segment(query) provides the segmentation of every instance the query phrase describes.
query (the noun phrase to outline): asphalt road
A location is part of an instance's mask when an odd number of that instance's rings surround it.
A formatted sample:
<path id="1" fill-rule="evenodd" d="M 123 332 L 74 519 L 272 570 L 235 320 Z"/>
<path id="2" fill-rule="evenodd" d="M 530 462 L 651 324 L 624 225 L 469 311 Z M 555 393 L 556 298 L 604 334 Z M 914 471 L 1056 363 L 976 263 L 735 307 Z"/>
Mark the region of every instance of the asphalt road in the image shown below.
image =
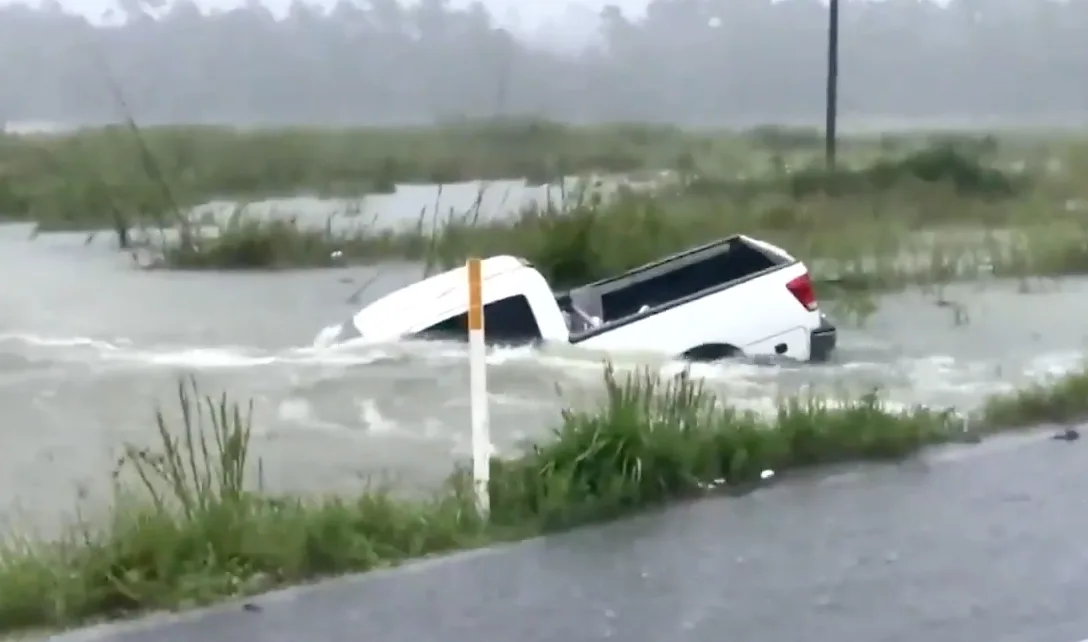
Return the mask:
<path id="1" fill-rule="evenodd" d="M 254 598 L 249 609 L 235 603 L 200 612 L 73 632 L 53 638 L 67 642 L 575 642 L 613 639 L 625 642 L 1085 642 L 1088 630 L 1088 443 L 1051 441 L 1043 434 L 937 453 L 921 462 L 841 471 L 812 478 L 790 480 L 741 498 L 710 499 L 599 528 L 416 564 L 399 569 Z"/>

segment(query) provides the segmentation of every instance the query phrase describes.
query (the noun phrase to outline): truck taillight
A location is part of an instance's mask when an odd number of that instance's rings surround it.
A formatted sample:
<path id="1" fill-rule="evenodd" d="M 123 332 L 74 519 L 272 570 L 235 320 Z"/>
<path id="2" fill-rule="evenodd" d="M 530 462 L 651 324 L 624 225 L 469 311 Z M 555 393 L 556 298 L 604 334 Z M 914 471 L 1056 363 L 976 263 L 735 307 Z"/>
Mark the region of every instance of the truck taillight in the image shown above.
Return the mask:
<path id="1" fill-rule="evenodd" d="M 797 300 L 803 306 L 810 311 L 814 311 L 818 309 L 818 303 L 812 283 L 809 275 L 807 272 L 793 279 L 786 284 L 786 287 L 789 291 Z"/>

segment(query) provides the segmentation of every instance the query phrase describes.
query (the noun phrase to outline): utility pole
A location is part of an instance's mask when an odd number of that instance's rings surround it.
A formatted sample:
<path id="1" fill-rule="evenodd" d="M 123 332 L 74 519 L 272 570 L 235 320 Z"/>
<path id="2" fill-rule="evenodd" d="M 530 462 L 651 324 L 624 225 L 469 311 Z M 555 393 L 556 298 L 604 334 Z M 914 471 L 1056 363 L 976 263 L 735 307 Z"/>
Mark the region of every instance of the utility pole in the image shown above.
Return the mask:
<path id="1" fill-rule="evenodd" d="M 838 89 L 838 44 L 839 22 L 839 0 L 829 0 L 826 85 L 825 126 L 825 161 L 828 169 L 834 169 L 836 165 Z"/>

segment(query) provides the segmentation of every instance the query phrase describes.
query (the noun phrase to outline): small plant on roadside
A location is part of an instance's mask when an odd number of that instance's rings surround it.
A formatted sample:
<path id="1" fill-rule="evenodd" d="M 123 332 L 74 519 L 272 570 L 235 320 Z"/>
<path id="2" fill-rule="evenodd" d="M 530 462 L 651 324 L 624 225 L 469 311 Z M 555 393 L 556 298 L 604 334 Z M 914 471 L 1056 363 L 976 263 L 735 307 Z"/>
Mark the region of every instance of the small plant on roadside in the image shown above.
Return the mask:
<path id="1" fill-rule="evenodd" d="M 610 366 L 605 370 L 605 400 L 596 413 L 567 411 L 553 437 L 516 461 L 500 462 L 493 493 L 496 515 L 537 520 L 546 531 L 605 518 L 673 500 L 695 496 L 716 488 L 739 488 L 759 480 L 763 469 L 783 470 L 845 461 L 895 459 L 908 456 L 924 446 L 945 441 L 962 430 L 962 421 L 949 413 L 919 408 L 906 413 L 888 412 L 874 393 L 845 404 L 833 404 L 815 397 L 786 399 L 771 417 L 725 405 L 688 374 L 664 380 L 646 370 L 619 379 Z"/>
<path id="2" fill-rule="evenodd" d="M 1009 426 L 1036 425 L 1047 423 L 1063 423 L 1084 420 L 1088 415 L 1088 369 L 1058 377 L 1051 381 L 1032 384 L 1011 392 L 990 397 L 983 406 L 979 416 L 981 424 L 996 429 Z"/>

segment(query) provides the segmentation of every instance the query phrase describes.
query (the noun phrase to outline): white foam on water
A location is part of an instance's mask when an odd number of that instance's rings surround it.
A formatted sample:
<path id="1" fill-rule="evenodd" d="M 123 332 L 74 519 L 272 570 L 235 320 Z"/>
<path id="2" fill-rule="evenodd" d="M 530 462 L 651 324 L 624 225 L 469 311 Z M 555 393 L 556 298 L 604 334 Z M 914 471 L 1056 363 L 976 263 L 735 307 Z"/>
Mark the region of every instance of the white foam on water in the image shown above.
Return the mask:
<path id="1" fill-rule="evenodd" d="M 322 329 L 315 338 L 313 342 L 313 347 L 319 349 L 332 347 L 334 341 L 340 332 L 341 326 L 339 325 L 331 325 Z"/>
<path id="2" fill-rule="evenodd" d="M 150 352 L 125 354 L 125 358 L 134 358 L 157 366 L 189 367 L 200 369 L 241 368 L 265 365 L 275 362 L 275 357 L 267 356 L 260 357 L 241 354 L 232 350 L 223 348 L 194 348 L 183 350 L 159 353 Z"/>
<path id="3" fill-rule="evenodd" d="M 356 405 L 359 410 L 360 417 L 370 434 L 387 434 L 397 432 L 399 427 L 397 422 L 389 419 L 382 414 L 379 408 L 378 403 L 375 399 L 367 398 L 356 400 Z"/>
<path id="4" fill-rule="evenodd" d="M 363 366 L 384 361 L 404 359 L 437 362 L 459 362 L 467 359 L 467 349 L 460 344 L 428 342 L 400 342 L 392 344 L 378 344 L 355 341 L 328 347 L 311 346 L 272 350 L 239 345 L 201 346 L 148 346 L 134 347 L 131 341 L 122 338 L 60 337 L 23 333 L 0 334 L 0 352 L 8 345 L 28 359 L 68 363 L 80 363 L 158 368 L 187 368 L 197 370 L 245 369 L 279 365 L 318 366 Z M 490 351 L 487 358 L 489 365 L 498 366 L 508 363 L 538 363 L 538 355 L 531 347 L 517 348 L 501 348 Z M 599 363 L 590 363 L 591 367 L 599 370 Z"/>
<path id="5" fill-rule="evenodd" d="M 0 351 L 6 346 L 22 348 L 21 352 L 28 352 L 63 362 L 95 362 L 177 368 L 181 367 L 197 369 L 251 368 L 276 364 L 321 365 L 366 365 L 392 356 L 389 351 L 376 346 L 323 349 L 308 347 L 271 350 L 238 345 L 133 347 L 133 343 L 126 339 L 105 339 L 90 337 L 53 337 L 24 333 L 0 335 Z"/>
<path id="6" fill-rule="evenodd" d="M 553 390 L 544 388 L 536 394 L 530 395 L 498 392 L 489 392 L 487 398 L 492 407 L 496 406 L 505 408 L 546 409 L 558 408 L 559 403 Z M 468 395 L 449 397 L 441 402 L 441 408 L 447 408 L 468 409 L 471 405 Z M 546 390 L 547 394 L 539 394 Z"/>
<path id="7" fill-rule="evenodd" d="M 503 393 L 489 393 L 488 399 L 496 405 L 507 407 L 534 408 L 550 408 L 553 404 L 551 398 L 542 399 L 540 395 L 529 396 Z"/>
<path id="8" fill-rule="evenodd" d="M 319 417 L 312 401 L 303 398 L 291 397 L 279 402 L 276 409 L 276 418 L 282 421 L 290 422 L 292 430 L 331 432 L 341 435 L 373 436 L 390 435 L 412 435 L 411 431 L 403 431 L 401 424 L 382 413 L 377 400 L 370 398 L 354 399 L 353 403 L 358 413 L 357 417 L 358 421 L 347 424 L 326 420 Z"/>
<path id="9" fill-rule="evenodd" d="M 648 354 L 612 354 L 610 364 L 621 375 L 646 368 L 668 378 L 687 370 L 695 377 L 707 381 L 713 391 L 726 396 L 730 402 L 761 411 L 772 411 L 785 381 L 812 383 L 817 390 L 835 389 L 838 382 L 850 383 L 856 391 L 870 373 L 876 387 L 888 385 L 882 397 L 892 396 L 889 405 L 915 406 L 904 399 L 946 398 L 975 399 L 1009 390 L 1025 381 L 1044 380 L 1083 368 L 1085 353 L 1078 350 L 1040 354 L 1015 367 L 997 360 L 961 360 L 952 355 L 939 354 L 881 362 L 870 359 L 809 368 L 737 361 L 692 364 Z M 50 336 L 24 332 L 0 334 L 0 352 L 10 349 L 28 359 L 155 368 L 207 370 L 260 368 L 276 366 L 316 366 L 357 367 L 386 362 L 458 363 L 467 359 L 467 347 L 457 343 L 411 342 L 384 344 L 353 342 L 325 348 L 309 346 L 273 350 L 242 346 L 134 346 L 130 339 L 86 336 Z M 525 365 L 554 372 L 560 388 L 600 385 L 607 355 L 571 346 L 550 346 L 540 350 L 528 347 L 492 349 L 486 358 L 493 367 Z M 494 401 L 505 405 L 546 406 L 542 399 L 507 393 L 496 387 Z M 419 376 L 426 378 L 432 374 L 425 367 Z M 549 383 L 546 398 L 555 398 Z"/>
<path id="10" fill-rule="evenodd" d="M 120 350 L 132 344 L 125 339 L 116 339 L 112 341 L 87 337 L 52 337 L 26 333 L 8 333 L 0 335 L 0 346 L 7 345 L 25 345 L 34 347 L 63 349 L 68 348 L 90 348 L 103 352 Z"/>
<path id="11" fill-rule="evenodd" d="M 502 365 L 508 363 L 514 363 L 524 361 L 535 361 L 537 357 L 536 352 L 532 346 L 525 346 L 514 348 L 497 348 L 492 350 L 487 354 L 486 361 L 487 365 Z"/>
<path id="12" fill-rule="evenodd" d="M 1082 351 L 1040 355 L 1034 360 L 1026 372 L 1030 377 L 1042 379 L 1069 374 L 1083 368 L 1085 364 L 1085 355 Z"/>
<path id="13" fill-rule="evenodd" d="M 339 433 L 349 433 L 351 427 L 337 423 L 323 420 L 317 417 L 311 402 L 307 400 L 298 398 L 288 398 L 279 402 L 276 411 L 277 419 L 291 422 L 293 429 L 300 427 L 305 429 Z"/>

